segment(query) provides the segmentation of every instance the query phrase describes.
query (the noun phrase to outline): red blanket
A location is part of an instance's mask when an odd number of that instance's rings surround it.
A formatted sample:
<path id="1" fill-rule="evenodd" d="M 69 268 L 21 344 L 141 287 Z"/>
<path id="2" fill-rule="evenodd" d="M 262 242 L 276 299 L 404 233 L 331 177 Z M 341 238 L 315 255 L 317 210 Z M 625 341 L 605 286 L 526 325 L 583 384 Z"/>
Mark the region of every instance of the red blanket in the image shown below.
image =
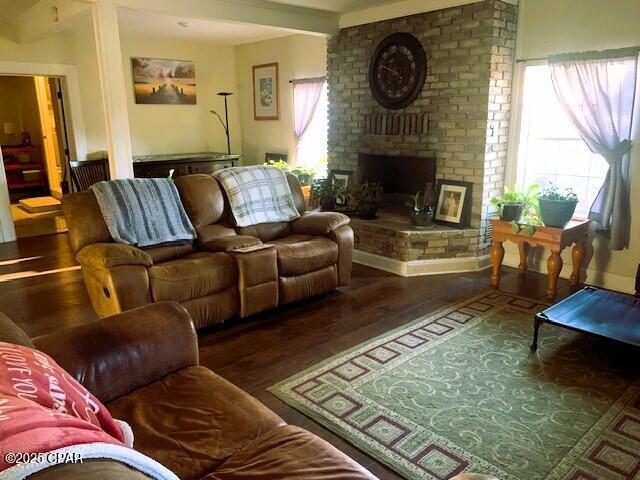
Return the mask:
<path id="1" fill-rule="evenodd" d="M 125 438 L 123 431 L 104 406 L 88 391 L 44 353 L 27 347 L 0 342 L 0 472 L 14 465 L 7 453 L 44 453 L 68 446 L 98 442 L 124 446 Z"/>

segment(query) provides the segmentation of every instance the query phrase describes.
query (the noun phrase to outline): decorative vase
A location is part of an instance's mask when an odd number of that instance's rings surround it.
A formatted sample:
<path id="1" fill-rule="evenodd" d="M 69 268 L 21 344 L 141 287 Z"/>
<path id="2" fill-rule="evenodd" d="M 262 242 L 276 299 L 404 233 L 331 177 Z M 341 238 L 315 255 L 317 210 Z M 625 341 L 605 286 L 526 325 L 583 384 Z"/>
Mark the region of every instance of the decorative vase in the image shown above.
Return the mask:
<path id="1" fill-rule="evenodd" d="M 414 210 L 411 211 L 410 216 L 412 226 L 418 229 L 422 229 L 430 227 L 432 224 L 434 215 L 434 211 L 431 206 L 427 206 L 422 210 L 418 211 Z"/>
<path id="2" fill-rule="evenodd" d="M 310 205 L 311 193 L 311 186 L 309 185 L 302 185 L 301 188 L 306 205 L 308 206 Z"/>
<path id="3" fill-rule="evenodd" d="M 520 217 L 522 213 L 523 205 L 518 203 L 519 204 L 504 204 L 502 207 L 500 217 L 501 220 L 509 222 L 513 221 L 517 221 Z"/>
<path id="4" fill-rule="evenodd" d="M 359 218 L 366 219 L 372 219 L 376 218 L 376 213 L 379 205 L 375 202 L 368 202 L 366 203 L 361 203 L 357 205 L 356 210 L 356 214 Z"/>
<path id="5" fill-rule="evenodd" d="M 574 200 L 551 200 L 540 198 L 539 203 L 541 220 L 545 226 L 559 228 L 564 228 L 573 216 L 578 202 Z"/>

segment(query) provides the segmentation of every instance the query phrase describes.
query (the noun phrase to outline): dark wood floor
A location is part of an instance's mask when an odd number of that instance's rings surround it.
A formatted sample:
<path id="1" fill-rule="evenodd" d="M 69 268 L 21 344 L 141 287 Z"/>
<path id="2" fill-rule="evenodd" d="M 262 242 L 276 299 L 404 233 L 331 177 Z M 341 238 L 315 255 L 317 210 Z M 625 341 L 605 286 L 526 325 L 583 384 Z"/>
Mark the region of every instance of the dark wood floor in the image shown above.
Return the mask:
<path id="1" fill-rule="evenodd" d="M 230 322 L 221 328 L 210 328 L 200 332 L 201 363 L 260 399 L 289 423 L 299 425 L 317 434 L 348 454 L 383 479 L 402 478 L 268 393 L 266 389 L 273 384 L 326 358 L 446 305 L 489 288 L 489 274 L 485 272 L 405 278 L 354 264 L 352 284 L 336 292 L 257 316 L 249 320 Z M 31 337 L 96 319 L 83 284 L 81 273 L 73 258 L 67 234 L 20 239 L 17 243 L 0 245 L 0 311 L 12 317 Z M 544 298 L 546 277 L 533 273 L 521 277 L 514 269 L 505 268 L 501 289 L 536 299 Z M 560 280 L 560 299 L 572 290 L 566 281 Z"/>

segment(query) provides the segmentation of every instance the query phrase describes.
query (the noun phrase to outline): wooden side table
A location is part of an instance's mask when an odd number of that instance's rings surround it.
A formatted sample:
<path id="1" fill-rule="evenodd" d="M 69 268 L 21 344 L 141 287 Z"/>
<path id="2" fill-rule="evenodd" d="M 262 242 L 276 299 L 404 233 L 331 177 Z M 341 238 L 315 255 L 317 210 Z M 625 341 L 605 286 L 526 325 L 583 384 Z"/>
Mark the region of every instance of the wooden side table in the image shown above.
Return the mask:
<path id="1" fill-rule="evenodd" d="M 492 271 L 491 276 L 491 283 L 495 288 L 499 285 L 501 274 L 501 266 L 504 256 L 503 242 L 510 241 L 517 244 L 520 256 L 519 270 L 523 273 L 527 271 L 527 257 L 530 246 L 542 246 L 551 252 L 547 262 L 548 278 L 548 285 L 546 291 L 547 297 L 552 300 L 557 294 L 557 281 L 563 265 L 561 253 L 564 248 L 574 244 L 572 252 L 573 271 L 570 279 L 573 286 L 580 282 L 580 273 L 585 254 L 585 244 L 589 234 L 591 220 L 571 221 L 564 229 L 558 228 L 541 226 L 536 228 L 532 237 L 514 233 L 510 223 L 493 218 L 493 244 L 491 252 Z"/>

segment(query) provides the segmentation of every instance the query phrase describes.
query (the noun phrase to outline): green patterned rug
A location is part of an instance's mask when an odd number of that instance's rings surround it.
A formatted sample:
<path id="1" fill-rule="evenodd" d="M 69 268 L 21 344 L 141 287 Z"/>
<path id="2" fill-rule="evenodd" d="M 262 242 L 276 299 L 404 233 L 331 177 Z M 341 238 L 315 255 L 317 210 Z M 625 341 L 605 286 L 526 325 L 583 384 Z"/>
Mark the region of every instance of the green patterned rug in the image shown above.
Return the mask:
<path id="1" fill-rule="evenodd" d="M 412 479 L 446 479 L 464 470 L 491 473 L 505 480 L 566 479 L 575 480 L 640 479 L 640 382 L 637 368 L 632 368 L 629 352 L 615 344 L 547 325 L 542 325 L 538 355 L 530 353 L 533 314 L 546 306 L 519 297 L 491 291 L 445 308 L 320 363 L 271 387 L 269 391 L 407 478 Z"/>

